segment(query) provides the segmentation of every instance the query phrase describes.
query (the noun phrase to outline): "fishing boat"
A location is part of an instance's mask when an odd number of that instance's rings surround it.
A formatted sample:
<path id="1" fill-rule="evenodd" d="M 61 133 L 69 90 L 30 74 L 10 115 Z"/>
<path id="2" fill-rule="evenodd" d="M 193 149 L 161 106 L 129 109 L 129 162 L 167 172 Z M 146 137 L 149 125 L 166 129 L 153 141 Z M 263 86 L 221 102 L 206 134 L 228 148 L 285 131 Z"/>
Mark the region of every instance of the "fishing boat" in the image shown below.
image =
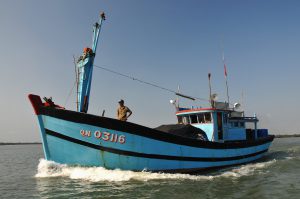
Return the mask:
<path id="1" fill-rule="evenodd" d="M 220 168 L 228 166 L 243 164 L 257 160 L 266 154 L 275 136 L 268 134 L 268 129 L 257 129 L 258 120 L 257 116 L 245 117 L 243 111 L 238 111 L 238 103 L 231 108 L 229 102 L 218 102 L 210 96 L 210 106 L 206 108 L 188 108 L 180 107 L 178 103 L 171 101 L 175 106 L 178 123 L 171 125 L 163 125 L 157 128 L 150 128 L 137 124 L 108 117 L 89 114 L 88 111 L 93 69 L 99 35 L 105 16 L 101 13 L 99 21 L 93 26 L 93 40 L 91 48 L 85 48 L 83 54 L 78 60 L 76 65 L 77 75 L 77 111 L 68 110 L 54 103 L 51 98 L 44 98 L 44 103 L 40 96 L 32 94 L 28 96 L 38 120 L 45 159 L 68 165 L 93 166 L 98 166 L 110 169 L 116 169 L 138 171 L 146 170 L 156 172 L 197 172 L 203 170 Z M 178 96 L 190 98 L 178 92 Z"/>

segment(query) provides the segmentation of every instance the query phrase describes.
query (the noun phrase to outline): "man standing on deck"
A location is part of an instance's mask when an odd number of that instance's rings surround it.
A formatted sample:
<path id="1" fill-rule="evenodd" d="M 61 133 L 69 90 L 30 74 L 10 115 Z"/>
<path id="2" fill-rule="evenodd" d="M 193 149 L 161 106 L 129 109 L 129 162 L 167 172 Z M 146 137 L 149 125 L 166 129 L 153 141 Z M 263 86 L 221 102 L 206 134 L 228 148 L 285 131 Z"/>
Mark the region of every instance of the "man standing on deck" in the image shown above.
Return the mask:
<path id="1" fill-rule="evenodd" d="M 119 102 L 119 108 L 117 110 L 117 118 L 122 121 L 127 121 L 127 119 L 131 116 L 132 112 L 128 107 L 124 106 L 124 100 L 121 99 Z M 128 116 L 127 114 L 128 112 Z"/>

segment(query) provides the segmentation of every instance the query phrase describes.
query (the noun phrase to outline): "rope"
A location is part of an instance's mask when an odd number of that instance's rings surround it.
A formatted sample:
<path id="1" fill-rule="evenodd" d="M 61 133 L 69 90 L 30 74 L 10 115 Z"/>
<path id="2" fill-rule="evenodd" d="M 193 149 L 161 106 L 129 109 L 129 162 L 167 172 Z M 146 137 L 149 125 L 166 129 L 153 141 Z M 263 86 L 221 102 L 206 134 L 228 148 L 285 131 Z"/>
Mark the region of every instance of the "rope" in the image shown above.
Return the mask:
<path id="1" fill-rule="evenodd" d="M 65 108 L 70 98 L 70 96 L 71 96 L 76 85 L 76 81 L 75 81 L 73 86 L 69 93 L 69 94 L 66 99 L 64 106 Z"/>
<path id="2" fill-rule="evenodd" d="M 100 69 L 101 69 L 114 74 L 125 77 L 132 80 L 137 81 L 143 84 L 144 84 L 164 90 L 175 94 L 176 95 L 180 94 L 176 91 L 168 88 L 163 87 L 159 85 L 152 83 L 136 78 L 132 76 L 127 75 L 113 70 L 103 67 L 95 65 L 93 66 Z M 197 97 L 183 95 L 181 94 L 181 96 L 187 96 L 184 98 L 192 98 L 203 101 L 209 101 L 208 99 Z"/>

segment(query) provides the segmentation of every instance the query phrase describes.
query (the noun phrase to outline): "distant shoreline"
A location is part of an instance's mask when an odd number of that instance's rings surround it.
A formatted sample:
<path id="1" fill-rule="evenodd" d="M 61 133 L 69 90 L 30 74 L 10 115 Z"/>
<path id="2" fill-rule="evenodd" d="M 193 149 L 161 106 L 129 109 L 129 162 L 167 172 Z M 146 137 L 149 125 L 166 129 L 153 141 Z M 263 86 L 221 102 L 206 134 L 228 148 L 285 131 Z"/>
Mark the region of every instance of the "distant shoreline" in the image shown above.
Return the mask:
<path id="1" fill-rule="evenodd" d="M 11 142 L 3 143 L 0 142 L 0 146 L 3 145 L 38 145 L 43 143 L 37 142 L 17 142 L 15 143 Z"/>
<path id="2" fill-rule="evenodd" d="M 293 134 L 291 135 L 275 135 L 275 138 L 287 138 L 296 137 L 300 137 L 300 134 Z"/>

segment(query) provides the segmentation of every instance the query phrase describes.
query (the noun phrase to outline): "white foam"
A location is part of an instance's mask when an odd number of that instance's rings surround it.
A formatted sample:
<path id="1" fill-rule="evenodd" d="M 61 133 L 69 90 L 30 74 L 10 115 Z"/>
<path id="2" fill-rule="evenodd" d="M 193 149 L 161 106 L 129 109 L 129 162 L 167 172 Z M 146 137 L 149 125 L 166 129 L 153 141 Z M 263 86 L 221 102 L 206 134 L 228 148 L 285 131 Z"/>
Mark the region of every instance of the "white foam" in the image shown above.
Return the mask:
<path id="1" fill-rule="evenodd" d="M 255 173 L 259 172 L 268 167 L 276 162 L 275 158 L 274 160 L 273 160 L 266 162 L 253 163 L 240 166 L 232 168 L 230 171 L 226 171 L 222 174 L 220 174 L 220 176 L 225 177 L 234 177 L 238 178 L 238 177 L 254 175 Z"/>
<path id="2" fill-rule="evenodd" d="M 284 159 L 288 160 L 292 160 L 296 158 L 294 157 L 285 157 Z"/>
<path id="3" fill-rule="evenodd" d="M 153 173 L 145 171 L 140 172 L 126 171 L 121 170 L 117 169 L 113 170 L 109 170 L 102 167 L 80 167 L 68 166 L 63 164 L 59 164 L 52 161 L 48 161 L 44 159 L 40 159 L 38 167 L 38 173 L 34 176 L 38 178 L 53 177 L 67 177 L 71 179 L 76 179 L 89 181 L 94 182 L 108 181 L 111 182 L 117 182 L 133 180 L 143 181 L 163 179 L 172 179 L 195 180 L 211 180 L 222 177 L 235 178 L 254 174 L 255 171 L 267 167 L 277 161 L 276 160 L 260 163 L 249 164 L 237 167 L 232 168 L 229 170 L 219 172 L 214 175 L 200 175 L 178 174 Z"/>
<path id="4" fill-rule="evenodd" d="M 300 146 L 294 146 L 292 147 L 287 150 L 289 154 L 290 153 L 296 153 L 300 151 Z"/>

